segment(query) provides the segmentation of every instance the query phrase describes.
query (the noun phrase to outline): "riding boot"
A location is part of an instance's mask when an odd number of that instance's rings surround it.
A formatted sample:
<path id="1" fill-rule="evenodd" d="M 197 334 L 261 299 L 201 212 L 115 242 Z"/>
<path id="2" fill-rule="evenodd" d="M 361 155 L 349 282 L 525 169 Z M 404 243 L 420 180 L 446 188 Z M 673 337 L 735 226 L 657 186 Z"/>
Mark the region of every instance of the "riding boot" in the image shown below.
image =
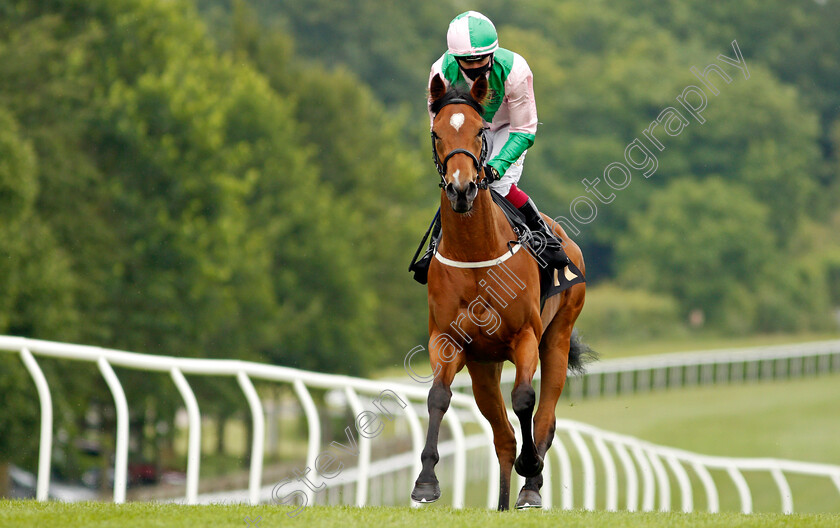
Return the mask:
<path id="1" fill-rule="evenodd" d="M 430 235 L 430 240 L 428 248 L 422 257 L 415 262 L 408 270 L 414 273 L 414 280 L 424 285 L 427 283 L 428 271 L 441 237 L 441 226 L 440 215 L 437 215 Z"/>
<path id="2" fill-rule="evenodd" d="M 533 245 L 545 247 L 541 248 L 532 248 L 539 256 L 538 261 L 542 267 L 544 262 L 549 269 L 556 269 L 561 270 L 571 263 L 563 248 L 562 242 L 556 236 L 552 229 L 545 222 L 532 199 L 528 198 L 527 202 L 518 210 L 524 215 L 527 226 L 533 233 L 543 233 Z"/>

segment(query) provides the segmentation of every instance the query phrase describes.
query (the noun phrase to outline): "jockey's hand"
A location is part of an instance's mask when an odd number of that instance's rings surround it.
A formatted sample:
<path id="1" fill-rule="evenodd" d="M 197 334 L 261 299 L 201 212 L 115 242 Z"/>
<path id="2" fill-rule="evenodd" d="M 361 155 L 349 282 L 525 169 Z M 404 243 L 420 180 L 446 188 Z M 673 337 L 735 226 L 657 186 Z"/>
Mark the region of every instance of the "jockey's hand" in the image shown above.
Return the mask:
<path id="1" fill-rule="evenodd" d="M 484 165 L 484 183 L 489 184 L 499 180 L 501 178 L 497 170 L 493 167 L 489 165 Z"/>

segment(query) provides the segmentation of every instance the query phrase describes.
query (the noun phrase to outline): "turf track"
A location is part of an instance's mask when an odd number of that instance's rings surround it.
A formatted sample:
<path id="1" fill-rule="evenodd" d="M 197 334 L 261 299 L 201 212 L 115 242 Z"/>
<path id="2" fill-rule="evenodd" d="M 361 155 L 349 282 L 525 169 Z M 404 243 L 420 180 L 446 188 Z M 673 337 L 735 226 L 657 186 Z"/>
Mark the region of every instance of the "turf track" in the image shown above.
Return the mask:
<path id="1" fill-rule="evenodd" d="M 309 528 L 334 527 L 382 528 L 399 527 L 412 528 L 431 527 L 435 528 L 472 527 L 480 528 L 543 527 L 631 527 L 635 528 L 736 527 L 837 528 L 840 524 L 840 515 L 725 514 L 635 513 L 617 512 L 545 511 L 535 510 L 500 513 L 486 510 L 453 510 L 448 508 L 422 509 L 375 507 L 365 508 L 341 507 L 312 507 L 303 509 L 295 518 L 288 517 L 291 508 L 266 505 L 255 507 L 239 505 L 187 506 L 151 503 L 132 503 L 121 505 L 109 503 L 40 503 L 28 501 L 0 501 L 0 526 L 5 527 L 223 527 L 257 526 L 263 528 L 294 526 Z"/>

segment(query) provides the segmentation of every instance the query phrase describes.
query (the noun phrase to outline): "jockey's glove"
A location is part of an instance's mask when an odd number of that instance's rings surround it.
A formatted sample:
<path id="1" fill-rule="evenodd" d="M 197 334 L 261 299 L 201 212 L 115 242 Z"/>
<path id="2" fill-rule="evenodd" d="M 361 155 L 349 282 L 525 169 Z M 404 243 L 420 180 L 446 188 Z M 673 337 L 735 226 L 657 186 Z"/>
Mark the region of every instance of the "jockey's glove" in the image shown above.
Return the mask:
<path id="1" fill-rule="evenodd" d="M 484 165 L 484 174 L 485 172 L 484 179 L 487 185 L 497 181 L 501 178 L 496 168 L 495 168 L 490 165 Z"/>

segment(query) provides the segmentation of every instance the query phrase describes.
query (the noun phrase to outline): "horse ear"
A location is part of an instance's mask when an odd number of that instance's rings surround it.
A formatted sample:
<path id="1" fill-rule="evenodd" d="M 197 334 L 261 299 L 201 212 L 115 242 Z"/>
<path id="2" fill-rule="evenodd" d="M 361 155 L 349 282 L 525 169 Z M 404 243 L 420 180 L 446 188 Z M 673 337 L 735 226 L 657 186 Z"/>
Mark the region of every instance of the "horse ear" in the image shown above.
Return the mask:
<path id="1" fill-rule="evenodd" d="M 489 88 L 489 84 L 485 76 L 481 75 L 476 80 L 473 84 L 470 93 L 473 98 L 478 102 L 483 105 L 486 96 L 487 96 Z"/>
<path id="2" fill-rule="evenodd" d="M 429 89 L 430 95 L 433 102 L 441 98 L 446 92 L 446 87 L 444 82 L 440 76 L 440 74 L 436 74 L 431 81 Z"/>

